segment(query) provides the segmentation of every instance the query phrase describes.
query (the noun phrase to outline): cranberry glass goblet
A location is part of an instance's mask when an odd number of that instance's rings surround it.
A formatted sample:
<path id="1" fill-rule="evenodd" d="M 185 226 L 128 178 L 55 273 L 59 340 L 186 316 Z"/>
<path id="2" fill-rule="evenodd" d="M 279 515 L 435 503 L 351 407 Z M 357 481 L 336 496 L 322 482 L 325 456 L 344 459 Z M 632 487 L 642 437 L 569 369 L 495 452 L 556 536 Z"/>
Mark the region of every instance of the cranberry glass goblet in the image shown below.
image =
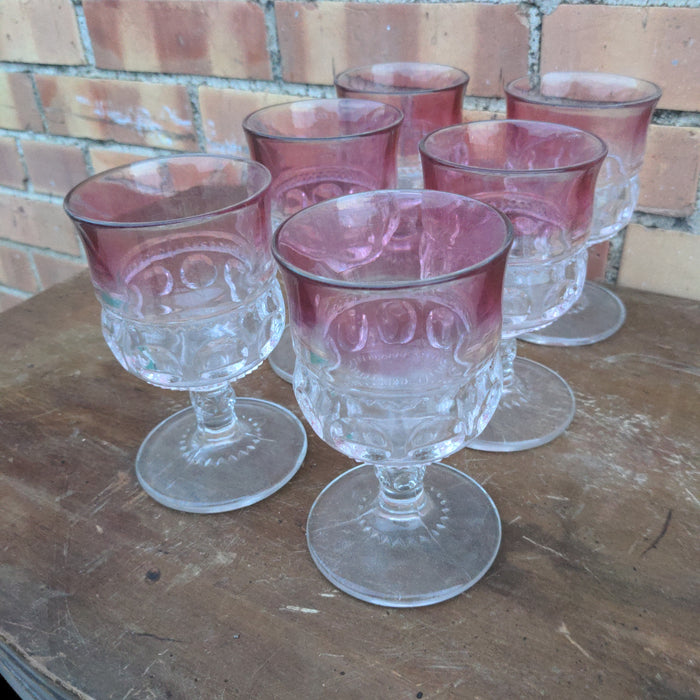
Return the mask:
<path id="1" fill-rule="evenodd" d="M 309 513 L 306 536 L 312 557 L 323 574 L 340 589 L 369 602 L 389 606 L 420 606 L 447 599 L 470 587 L 488 570 L 498 550 L 501 530 L 497 509 L 481 486 L 461 472 L 439 462 L 479 433 L 494 412 L 502 389 L 498 348 L 502 324 L 501 305 L 504 268 L 513 233 L 506 217 L 481 202 L 443 192 L 396 190 L 351 195 L 319 204 L 290 217 L 276 232 L 272 250 L 281 268 L 288 295 L 290 320 L 297 357 L 293 385 L 300 407 L 317 434 L 332 447 L 363 464 L 342 474 L 322 491 Z"/>
<path id="2" fill-rule="evenodd" d="M 296 473 L 305 455 L 307 443 L 302 423 L 288 410 L 264 400 L 236 397 L 229 382 L 254 370 L 268 356 L 284 327 L 284 302 L 271 252 L 269 206 L 266 197 L 271 178 L 264 166 L 250 160 L 201 155 L 164 156 L 97 174 L 75 187 L 65 198 L 65 208 L 80 235 L 87 254 L 92 281 L 102 308 L 102 331 L 110 349 L 125 369 L 156 387 L 189 391 L 191 406 L 169 417 L 151 432 L 141 446 L 136 459 L 136 474 L 145 491 L 160 503 L 178 510 L 203 513 L 231 510 L 254 503 L 279 489 Z"/>
<path id="3" fill-rule="evenodd" d="M 396 183 L 398 133 L 403 116 L 399 109 L 372 101 L 330 98 L 296 101 L 269 106 L 247 116 L 242 123 L 252 158 L 268 167 L 272 175 L 271 200 L 273 229 L 292 214 L 310 205 L 332 198 L 353 193 L 394 187 Z M 283 336 L 269 357 L 269 361 L 276 374 L 291 383 L 295 359 L 289 332 L 286 328 Z"/>
<path id="4" fill-rule="evenodd" d="M 541 76 L 520 78 L 506 85 L 507 111 L 510 118 L 562 123 L 595 133 L 607 143 L 608 154 L 599 174 L 596 189 L 593 220 L 589 246 L 609 240 L 630 222 L 637 202 L 639 191 L 638 175 L 642 165 L 649 123 L 661 94 L 660 88 L 652 83 L 631 77 L 595 72 L 552 72 Z M 575 346 L 595 343 L 611 336 L 624 324 L 626 308 L 614 292 L 588 280 L 579 299 L 569 312 L 546 328 L 523 335 L 523 340 L 546 345 Z"/>
<path id="5" fill-rule="evenodd" d="M 400 131 L 398 161 L 398 187 L 422 188 L 422 173 L 418 145 L 422 138 L 435 129 L 461 122 L 464 95 L 470 76 L 458 68 L 437 64 L 413 62 L 375 64 L 346 70 L 335 76 L 336 93 L 342 97 L 373 99 L 399 107 L 405 116 Z"/>
<path id="6" fill-rule="evenodd" d="M 513 120 L 475 122 L 448 127 L 432 133 L 420 143 L 426 187 L 472 196 L 497 208 L 509 217 L 514 227 L 514 241 L 507 264 L 503 307 L 504 321 L 502 352 L 504 372 L 504 390 L 500 405 L 486 429 L 469 447 L 493 451 L 515 451 L 545 444 L 562 433 L 573 418 L 575 407 L 574 395 L 568 385 L 559 375 L 538 363 L 516 357 L 516 338 L 525 332 L 546 326 L 564 313 L 580 295 L 585 280 L 587 256 L 586 246 L 591 224 L 596 176 L 606 154 L 605 144 L 595 135 L 563 125 Z"/>

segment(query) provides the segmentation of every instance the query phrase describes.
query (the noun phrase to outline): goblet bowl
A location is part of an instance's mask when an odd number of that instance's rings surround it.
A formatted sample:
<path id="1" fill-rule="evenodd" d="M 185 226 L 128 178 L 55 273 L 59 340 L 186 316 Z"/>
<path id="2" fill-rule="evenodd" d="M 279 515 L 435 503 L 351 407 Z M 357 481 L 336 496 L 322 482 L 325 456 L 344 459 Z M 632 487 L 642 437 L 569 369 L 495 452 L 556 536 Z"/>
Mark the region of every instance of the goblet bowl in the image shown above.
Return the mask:
<path id="1" fill-rule="evenodd" d="M 398 157 L 398 187 L 422 188 L 423 182 L 418 144 L 425 135 L 438 128 L 461 122 L 464 97 L 470 75 L 458 68 L 434 63 L 412 62 L 392 62 L 349 68 L 336 75 L 334 82 L 337 94 L 341 97 L 376 100 L 399 108 L 405 116 L 399 132 Z"/>

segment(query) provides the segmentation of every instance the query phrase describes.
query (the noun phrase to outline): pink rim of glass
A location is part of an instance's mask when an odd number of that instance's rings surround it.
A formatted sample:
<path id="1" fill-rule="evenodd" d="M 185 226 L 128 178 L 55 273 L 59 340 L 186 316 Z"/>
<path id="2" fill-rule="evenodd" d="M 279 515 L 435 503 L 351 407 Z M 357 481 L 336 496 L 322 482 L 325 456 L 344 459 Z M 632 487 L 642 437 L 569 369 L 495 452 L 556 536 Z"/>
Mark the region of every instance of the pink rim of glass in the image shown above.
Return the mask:
<path id="1" fill-rule="evenodd" d="M 449 168 L 492 175 L 502 175 L 537 176 L 549 173 L 560 173 L 576 170 L 585 170 L 597 162 L 602 162 L 608 150 L 604 141 L 590 132 L 560 124 L 523 120 L 507 119 L 505 120 L 487 120 L 476 122 L 470 122 L 441 128 L 432 132 L 422 139 L 419 145 L 419 150 L 423 158 Z M 574 159 L 569 163 L 541 166 L 516 167 L 510 168 L 485 166 L 477 164 L 466 163 L 441 157 L 430 150 L 431 141 L 450 134 L 480 129 L 511 128 L 517 129 L 526 129 L 533 132 L 539 131 L 544 135 L 579 135 L 589 141 L 592 146 L 597 144 L 597 149 L 591 150 L 591 154 L 586 158 Z"/>
<path id="2" fill-rule="evenodd" d="M 456 67 L 433 63 L 407 62 L 395 62 L 373 64 L 347 69 L 336 75 L 334 81 L 335 87 L 351 92 L 361 92 L 378 95 L 385 94 L 420 94 L 452 90 L 461 86 L 466 87 L 470 77 L 466 72 Z M 399 81 L 397 75 L 404 80 Z"/>
<path id="3" fill-rule="evenodd" d="M 281 141 L 336 141 L 374 135 L 389 131 L 400 126 L 404 118 L 402 111 L 390 105 L 379 104 L 375 101 L 340 98 L 320 98 L 299 100 L 267 106 L 253 112 L 245 117 L 241 126 L 245 132 L 259 138 Z M 344 109 L 349 115 L 353 112 L 376 117 L 382 117 L 373 128 L 349 129 L 324 133 L 316 126 L 307 132 L 299 128 L 273 130 L 269 122 L 264 118 L 286 117 L 293 109 L 300 113 L 310 111 L 326 108 L 328 112 L 342 117 Z M 353 122 L 345 122 L 346 127 L 351 127 Z"/>
<path id="4" fill-rule="evenodd" d="M 589 72 L 562 71 L 545 73 L 541 76 L 523 77 L 513 80 L 504 87 L 506 95 L 512 98 L 539 105 L 560 107 L 609 109 L 655 104 L 661 96 L 662 92 L 659 86 L 649 81 L 617 74 Z M 546 94 L 542 92 L 542 80 L 557 79 L 558 84 L 569 82 L 571 87 L 566 94 Z M 596 94 L 594 86 L 601 88 Z M 608 89 L 607 96 L 603 90 Z"/>
<path id="5" fill-rule="evenodd" d="M 439 285 L 477 273 L 507 253 L 513 241 L 514 232 L 510 220 L 496 208 L 472 198 L 457 194 L 437 191 L 397 190 L 377 190 L 348 195 L 316 204 L 301 210 L 287 219 L 273 234 L 272 251 L 274 257 L 282 268 L 298 277 L 330 287 L 373 291 L 394 290 Z M 287 231 L 305 219 L 313 222 L 317 210 L 332 207 L 341 209 L 346 205 L 365 199 L 369 202 L 381 198 L 395 199 L 408 198 L 416 198 L 436 200 L 442 198 L 447 203 L 451 201 L 461 201 L 478 207 L 503 224 L 504 235 L 501 244 L 477 262 L 465 267 L 460 267 L 448 273 L 422 278 L 409 278 L 393 280 L 375 281 L 366 279 L 352 280 L 317 274 L 292 263 L 280 249 Z"/>
<path id="6" fill-rule="evenodd" d="M 107 228 L 144 228 L 160 226 L 185 224 L 189 222 L 204 221 L 246 208 L 266 195 L 272 180 L 271 174 L 265 166 L 253 160 L 231 156 L 194 153 L 155 157 L 116 167 L 96 174 L 76 185 L 65 196 L 63 206 L 70 219 L 87 224 Z M 104 188 L 113 178 L 115 187 L 120 189 L 119 176 L 131 173 L 133 177 L 123 180 L 124 184 L 130 180 L 135 183 L 140 171 L 147 171 L 159 163 L 183 164 L 188 160 L 197 163 L 205 163 L 218 164 L 223 167 L 230 166 L 245 166 L 254 176 L 249 192 L 243 198 L 232 195 L 230 203 L 191 212 L 178 217 L 153 218 L 143 221 L 121 217 L 107 218 L 104 213 L 99 217 L 96 207 L 85 199 L 91 195 L 99 193 L 99 188 Z M 99 200 L 109 204 L 111 194 L 99 195 Z M 202 202 L 199 198 L 191 202 Z"/>

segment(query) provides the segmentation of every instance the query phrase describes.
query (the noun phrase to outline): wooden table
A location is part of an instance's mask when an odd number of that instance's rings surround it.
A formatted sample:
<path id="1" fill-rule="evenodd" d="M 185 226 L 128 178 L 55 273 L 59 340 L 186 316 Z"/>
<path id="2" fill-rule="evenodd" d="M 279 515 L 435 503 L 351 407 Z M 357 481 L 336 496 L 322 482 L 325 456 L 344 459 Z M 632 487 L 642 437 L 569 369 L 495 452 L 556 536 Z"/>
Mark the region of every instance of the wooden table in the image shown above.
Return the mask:
<path id="1" fill-rule="evenodd" d="M 619 289 L 628 310 L 627 324 L 612 339 L 589 347 L 563 349 L 521 344 L 520 352 L 555 369 L 568 380 L 577 397 L 577 415 L 566 434 L 544 447 L 510 455 L 462 450 L 446 461 L 484 483 L 499 509 L 505 530 L 499 557 L 486 577 L 466 593 L 439 605 L 414 609 L 387 609 L 360 602 L 334 589 L 315 567 L 305 547 L 305 515 L 321 488 L 352 464 L 311 434 L 306 462 L 288 485 L 267 500 L 238 512 L 197 516 L 170 510 L 151 500 L 139 487 L 132 466 L 139 443 L 157 422 L 187 403 L 186 395 L 152 388 L 119 368 L 100 335 L 98 307 L 87 276 L 82 274 L 0 315 L 0 576 L 0 670 L 48 697 L 71 698 L 467 698 L 687 698 L 700 696 L 700 303 Z M 265 365 L 238 385 L 237 392 L 277 401 L 298 412 L 291 389 Z"/>

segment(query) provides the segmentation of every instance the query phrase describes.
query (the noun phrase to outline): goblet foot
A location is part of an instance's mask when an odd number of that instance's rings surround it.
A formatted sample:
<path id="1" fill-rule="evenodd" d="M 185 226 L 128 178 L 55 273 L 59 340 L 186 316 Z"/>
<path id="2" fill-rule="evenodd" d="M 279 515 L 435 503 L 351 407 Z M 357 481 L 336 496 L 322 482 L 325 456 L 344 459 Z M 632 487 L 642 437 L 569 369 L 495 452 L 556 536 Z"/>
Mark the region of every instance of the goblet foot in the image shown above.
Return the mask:
<path id="1" fill-rule="evenodd" d="M 307 521 L 307 541 L 312 558 L 320 570 L 336 587 L 357 598 L 376 604 L 391 607 L 416 607 L 440 602 L 457 595 L 475 584 L 491 566 L 500 547 L 501 525 L 497 509 L 484 489 L 472 479 L 461 472 L 444 464 L 434 463 L 425 467 L 423 488 L 410 507 L 397 512 L 381 505 L 380 486 L 374 466 L 364 464 L 344 473 L 326 487 L 313 504 Z"/>
<path id="2" fill-rule="evenodd" d="M 286 326 L 278 343 L 268 357 L 268 361 L 274 372 L 281 378 L 289 383 L 293 383 L 293 377 L 295 362 L 295 355 L 293 347 L 290 329 Z"/>
<path id="3" fill-rule="evenodd" d="M 177 510 L 196 513 L 222 512 L 244 507 L 266 498 L 287 483 L 298 470 L 306 454 L 307 438 L 301 422 L 288 410 L 276 404 L 253 398 L 237 398 L 235 402 L 237 421 L 236 430 L 231 437 L 218 440 L 202 440 L 199 436 L 194 409 L 189 407 L 171 416 L 154 428 L 141 445 L 136 460 L 136 474 L 144 490 L 159 503 Z"/>
<path id="4" fill-rule="evenodd" d="M 626 313 L 623 303 L 612 291 L 596 283 L 586 282 L 581 296 L 571 308 L 557 320 L 542 329 L 522 335 L 519 339 L 536 344 L 554 346 L 582 346 L 596 343 L 606 339 L 618 331 L 624 324 Z"/>
<path id="5" fill-rule="evenodd" d="M 468 448 L 485 451 L 508 452 L 530 449 L 548 443 L 563 433 L 573 418 L 575 411 L 575 399 L 570 387 L 557 373 L 536 362 L 519 357 L 514 360 L 512 383 L 504 389 L 500 402 L 492 418 L 478 437 L 467 444 Z"/>

